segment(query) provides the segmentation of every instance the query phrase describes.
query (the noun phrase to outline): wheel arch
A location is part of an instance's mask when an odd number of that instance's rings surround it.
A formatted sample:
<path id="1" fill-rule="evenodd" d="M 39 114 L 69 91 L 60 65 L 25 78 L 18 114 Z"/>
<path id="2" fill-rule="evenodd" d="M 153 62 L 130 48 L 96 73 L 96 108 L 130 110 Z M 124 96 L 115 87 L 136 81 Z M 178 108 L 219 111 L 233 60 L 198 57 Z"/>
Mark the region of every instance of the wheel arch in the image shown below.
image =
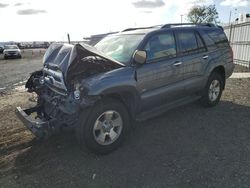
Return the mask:
<path id="1" fill-rule="evenodd" d="M 220 65 L 214 68 L 213 69 L 210 74 L 211 75 L 213 73 L 217 73 L 222 76 L 223 82 L 223 87 L 222 87 L 224 91 L 225 87 L 226 76 L 225 78 L 226 75 L 225 74 L 225 70 L 224 66 Z"/>
<path id="2" fill-rule="evenodd" d="M 119 101 L 125 106 L 128 111 L 129 115 L 134 119 L 141 106 L 140 103 L 140 98 L 137 92 L 133 90 L 125 89 L 125 90 L 123 89 L 116 92 L 105 92 L 100 95 L 101 97 L 100 101 L 101 100 L 104 98 L 109 98 L 114 99 Z"/>

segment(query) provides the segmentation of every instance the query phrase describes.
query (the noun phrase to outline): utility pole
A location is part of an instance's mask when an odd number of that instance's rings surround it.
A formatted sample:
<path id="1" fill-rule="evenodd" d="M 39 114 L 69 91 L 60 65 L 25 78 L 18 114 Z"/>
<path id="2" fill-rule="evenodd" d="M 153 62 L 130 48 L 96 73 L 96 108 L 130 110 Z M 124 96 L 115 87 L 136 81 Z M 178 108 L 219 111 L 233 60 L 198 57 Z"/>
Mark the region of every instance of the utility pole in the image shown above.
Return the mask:
<path id="1" fill-rule="evenodd" d="M 229 20 L 229 26 L 231 23 L 232 9 L 231 11 L 230 9 Z M 234 9 L 234 14 L 238 13 L 237 12 L 236 13 L 237 9 Z"/>
<path id="2" fill-rule="evenodd" d="M 67 34 L 68 42 L 70 45 L 70 37 L 69 33 Z"/>
<path id="3" fill-rule="evenodd" d="M 230 26 L 231 18 L 232 10 L 230 10 L 229 18 L 229 22 L 228 22 Z"/>
<path id="4" fill-rule="evenodd" d="M 181 25 L 183 22 L 183 16 L 185 15 L 181 14 L 180 17 L 181 15 Z"/>
<path id="5" fill-rule="evenodd" d="M 228 27 L 229 26 L 230 27 L 229 34 L 229 42 L 231 42 L 232 29 L 231 18 L 232 14 L 232 10 L 230 10 L 229 19 Z M 233 13 L 236 14 L 237 9 L 234 9 L 235 12 Z"/>

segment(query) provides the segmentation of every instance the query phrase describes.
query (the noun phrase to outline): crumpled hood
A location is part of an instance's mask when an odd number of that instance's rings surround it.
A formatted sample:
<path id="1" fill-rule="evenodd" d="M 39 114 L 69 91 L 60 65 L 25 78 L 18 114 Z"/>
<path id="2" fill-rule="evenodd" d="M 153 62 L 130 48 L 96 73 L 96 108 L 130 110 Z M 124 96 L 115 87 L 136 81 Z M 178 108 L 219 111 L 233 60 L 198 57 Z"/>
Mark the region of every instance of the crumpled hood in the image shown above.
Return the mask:
<path id="1" fill-rule="evenodd" d="M 125 65 L 113 59 L 98 51 L 93 47 L 86 44 L 78 44 L 74 45 L 68 44 L 62 44 L 54 43 L 49 47 L 44 56 L 43 60 L 44 66 L 50 69 L 56 70 L 60 70 L 63 74 L 66 80 L 70 79 L 74 74 L 83 74 L 91 71 L 95 69 L 102 70 L 104 73 L 107 66 L 109 70 L 119 68 L 125 66 Z"/>

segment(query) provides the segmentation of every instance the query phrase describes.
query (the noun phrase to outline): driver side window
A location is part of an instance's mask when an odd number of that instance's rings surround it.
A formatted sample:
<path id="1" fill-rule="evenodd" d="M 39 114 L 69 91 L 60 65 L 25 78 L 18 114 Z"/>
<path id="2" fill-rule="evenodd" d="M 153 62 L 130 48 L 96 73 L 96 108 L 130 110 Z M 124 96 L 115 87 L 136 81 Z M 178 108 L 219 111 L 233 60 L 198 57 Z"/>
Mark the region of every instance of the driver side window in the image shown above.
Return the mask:
<path id="1" fill-rule="evenodd" d="M 175 57 L 176 55 L 176 47 L 175 40 L 173 34 L 174 33 L 165 33 L 163 34 L 158 34 L 151 37 L 147 43 L 144 49 L 147 53 L 147 62 L 149 62 L 158 59 L 164 58 L 168 58 Z"/>

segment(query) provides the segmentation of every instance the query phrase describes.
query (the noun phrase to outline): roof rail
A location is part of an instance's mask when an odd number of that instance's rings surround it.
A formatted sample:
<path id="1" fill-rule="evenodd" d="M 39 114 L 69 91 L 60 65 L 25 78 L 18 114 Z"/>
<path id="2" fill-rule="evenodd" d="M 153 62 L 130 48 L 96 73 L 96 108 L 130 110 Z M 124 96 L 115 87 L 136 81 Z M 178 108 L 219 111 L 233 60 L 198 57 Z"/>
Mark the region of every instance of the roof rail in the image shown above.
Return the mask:
<path id="1" fill-rule="evenodd" d="M 194 23 L 169 23 L 171 24 L 159 25 L 152 26 L 146 27 L 142 27 L 128 28 L 121 31 L 122 32 L 137 30 L 142 29 L 149 29 L 158 28 L 162 29 L 169 28 L 177 26 L 200 26 L 213 27 L 217 27 L 222 29 L 223 31 L 223 28 L 221 26 L 213 24 L 214 23 L 202 23 L 198 24 Z"/>
<path id="2" fill-rule="evenodd" d="M 131 31 L 141 29 L 150 29 L 160 27 L 163 25 L 156 25 L 154 26 L 144 27 L 130 28 L 125 29 L 120 32 L 122 32 Z"/>
<path id="3" fill-rule="evenodd" d="M 193 23 L 174 23 L 170 24 L 166 24 L 161 27 L 162 28 L 170 28 L 176 26 L 201 26 L 214 27 L 218 27 L 214 24 L 210 23 L 203 23 L 199 24 Z"/>

